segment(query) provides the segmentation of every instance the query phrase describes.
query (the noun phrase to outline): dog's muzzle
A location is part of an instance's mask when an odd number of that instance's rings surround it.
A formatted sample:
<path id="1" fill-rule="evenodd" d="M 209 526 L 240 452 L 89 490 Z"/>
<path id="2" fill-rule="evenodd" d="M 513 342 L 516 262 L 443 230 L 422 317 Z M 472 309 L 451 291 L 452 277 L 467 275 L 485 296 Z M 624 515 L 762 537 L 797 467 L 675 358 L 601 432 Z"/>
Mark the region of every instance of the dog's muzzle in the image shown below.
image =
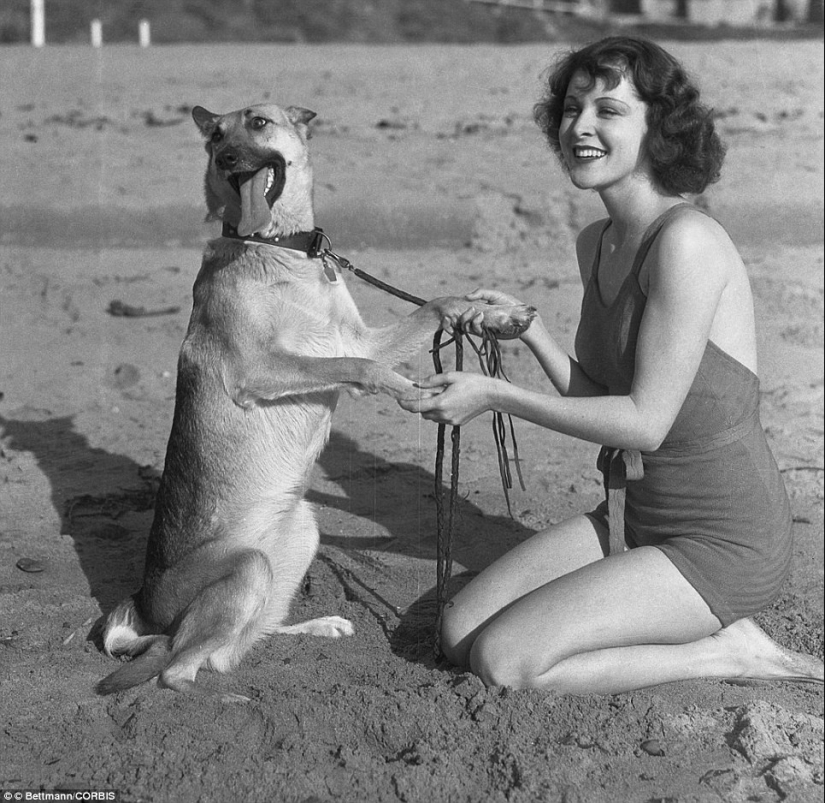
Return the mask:
<path id="1" fill-rule="evenodd" d="M 283 192 L 286 175 L 286 162 L 280 155 L 275 155 L 260 167 L 254 170 L 238 171 L 231 172 L 226 180 L 240 198 L 241 218 L 237 227 L 238 233 L 244 236 L 266 230 L 271 225 L 271 208 Z M 215 163 L 217 167 L 237 160 L 237 156 L 224 152 L 216 158 Z"/>

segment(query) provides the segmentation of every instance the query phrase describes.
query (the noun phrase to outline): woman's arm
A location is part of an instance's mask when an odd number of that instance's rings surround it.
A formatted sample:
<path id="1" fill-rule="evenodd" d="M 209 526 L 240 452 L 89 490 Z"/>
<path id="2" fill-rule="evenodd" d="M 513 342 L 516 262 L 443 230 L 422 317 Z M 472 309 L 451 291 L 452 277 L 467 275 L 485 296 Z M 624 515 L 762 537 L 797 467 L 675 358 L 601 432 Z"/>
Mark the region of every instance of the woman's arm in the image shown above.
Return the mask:
<path id="1" fill-rule="evenodd" d="M 697 215 L 681 215 L 664 229 L 648 255 L 650 282 L 648 298 L 637 342 L 635 379 L 628 396 L 555 397 L 476 375 L 456 372 L 435 376 L 420 384 L 422 388 L 441 389 L 439 394 L 404 404 L 405 409 L 421 412 L 424 417 L 444 423 L 463 424 L 487 409 L 509 413 L 568 435 L 601 444 L 647 451 L 655 450 L 666 436 L 687 395 L 704 352 L 713 320 L 730 272 L 726 248 L 721 247 L 721 229 L 714 221 Z M 562 373 L 559 356 L 544 341 L 540 330 L 536 333 L 536 345 L 540 352 L 547 347 L 551 370 Z"/>
<path id="2" fill-rule="evenodd" d="M 558 344 L 545 327 L 542 319 L 538 315 L 531 324 L 528 330 L 521 336 L 521 340 L 527 345 L 560 395 L 576 397 L 605 395 L 606 388 L 592 381 L 584 372 L 578 362 L 568 355 Z"/>

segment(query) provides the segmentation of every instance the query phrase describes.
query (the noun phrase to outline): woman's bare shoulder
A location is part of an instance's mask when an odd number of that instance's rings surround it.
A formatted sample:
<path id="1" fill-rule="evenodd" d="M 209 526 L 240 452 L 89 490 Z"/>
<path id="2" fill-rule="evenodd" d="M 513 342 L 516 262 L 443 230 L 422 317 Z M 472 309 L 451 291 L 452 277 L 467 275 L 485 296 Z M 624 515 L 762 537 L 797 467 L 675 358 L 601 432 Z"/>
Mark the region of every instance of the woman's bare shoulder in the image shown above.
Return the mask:
<path id="1" fill-rule="evenodd" d="M 656 239 L 650 258 L 645 260 L 639 278 L 643 288 L 648 284 L 651 272 L 674 270 L 681 272 L 689 263 L 695 272 L 714 274 L 714 278 L 726 281 L 741 267 L 741 259 L 734 244 L 724 228 L 716 219 L 694 208 L 686 207 L 667 221 Z"/>

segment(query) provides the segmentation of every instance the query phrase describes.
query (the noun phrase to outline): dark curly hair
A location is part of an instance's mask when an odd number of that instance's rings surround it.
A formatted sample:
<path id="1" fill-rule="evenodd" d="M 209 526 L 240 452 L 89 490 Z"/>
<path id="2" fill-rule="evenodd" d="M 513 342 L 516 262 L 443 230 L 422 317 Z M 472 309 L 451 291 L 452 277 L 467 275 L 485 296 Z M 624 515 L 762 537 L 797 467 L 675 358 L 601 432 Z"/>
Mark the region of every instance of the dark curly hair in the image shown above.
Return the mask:
<path id="1" fill-rule="evenodd" d="M 561 159 L 559 131 L 562 122 L 565 96 L 571 79 L 576 72 L 583 71 L 591 76 L 591 80 L 603 79 L 611 89 L 625 76 L 631 81 L 638 95 L 647 105 L 647 151 L 655 178 L 664 191 L 677 194 L 697 194 L 719 179 L 726 148 L 715 131 L 712 110 L 699 102 L 699 92 L 677 60 L 661 47 L 644 39 L 616 36 L 605 38 L 562 56 L 550 69 L 544 96 L 534 107 L 534 118 L 557 156 Z"/>

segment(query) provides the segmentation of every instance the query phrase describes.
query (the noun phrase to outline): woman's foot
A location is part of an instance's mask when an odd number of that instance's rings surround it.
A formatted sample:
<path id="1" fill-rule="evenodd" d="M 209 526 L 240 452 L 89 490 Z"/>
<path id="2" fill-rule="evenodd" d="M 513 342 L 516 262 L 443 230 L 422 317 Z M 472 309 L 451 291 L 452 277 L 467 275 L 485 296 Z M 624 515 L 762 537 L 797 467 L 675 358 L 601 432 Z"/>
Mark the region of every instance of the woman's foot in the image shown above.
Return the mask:
<path id="1" fill-rule="evenodd" d="M 729 680 L 734 683 L 755 680 L 773 681 L 780 680 L 823 684 L 823 662 L 815 657 L 791 651 L 776 643 L 751 619 L 746 618 L 737 621 L 719 631 L 714 637 L 719 640 L 720 647 L 723 643 L 726 651 L 736 663 L 739 669 Z"/>

